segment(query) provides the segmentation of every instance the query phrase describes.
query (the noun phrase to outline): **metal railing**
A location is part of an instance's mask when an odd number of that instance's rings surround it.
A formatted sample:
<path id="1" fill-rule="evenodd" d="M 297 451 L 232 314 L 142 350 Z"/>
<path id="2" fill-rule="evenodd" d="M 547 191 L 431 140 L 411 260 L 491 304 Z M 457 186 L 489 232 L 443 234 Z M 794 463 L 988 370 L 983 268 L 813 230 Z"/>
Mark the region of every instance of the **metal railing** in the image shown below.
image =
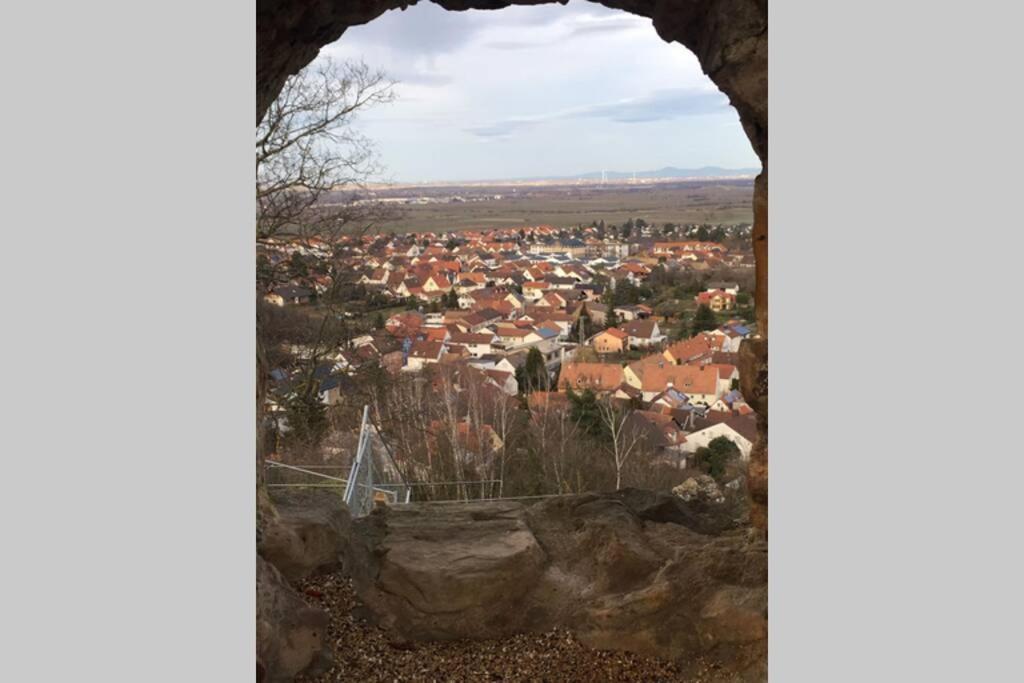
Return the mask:
<path id="1" fill-rule="evenodd" d="M 347 505 L 352 517 L 361 517 L 370 513 L 378 501 L 393 506 L 413 502 L 414 492 L 419 492 L 416 502 L 463 503 L 490 501 L 540 499 L 551 495 L 505 497 L 500 495 L 502 479 L 434 481 L 406 481 L 399 469 L 389 446 L 369 417 L 369 406 L 365 406 L 355 454 L 347 477 L 340 476 L 345 470 L 344 465 L 310 464 L 291 464 L 266 459 L 267 488 L 316 488 L 333 489 Z M 375 443 L 379 446 L 376 465 L 374 450 Z"/>
<path id="2" fill-rule="evenodd" d="M 344 499 L 353 517 L 360 517 L 369 514 L 374 507 L 375 497 L 373 482 L 374 473 L 372 452 L 370 443 L 371 435 L 371 428 L 369 424 L 369 405 L 364 410 L 356 455 L 353 461 L 350 474 L 345 488 Z"/>

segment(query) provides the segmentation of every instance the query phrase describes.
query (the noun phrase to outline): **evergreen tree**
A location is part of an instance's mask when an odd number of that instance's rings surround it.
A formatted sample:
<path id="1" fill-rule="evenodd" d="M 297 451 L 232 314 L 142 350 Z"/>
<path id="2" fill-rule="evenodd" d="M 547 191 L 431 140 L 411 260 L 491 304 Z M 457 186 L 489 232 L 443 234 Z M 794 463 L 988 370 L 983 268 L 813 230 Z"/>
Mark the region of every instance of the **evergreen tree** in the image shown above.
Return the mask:
<path id="1" fill-rule="evenodd" d="M 540 351 L 535 347 L 529 350 L 524 367 L 524 374 L 527 385 L 527 391 L 530 392 L 537 390 L 547 390 L 549 387 L 549 378 L 544 358 Z"/>
<path id="2" fill-rule="evenodd" d="M 298 252 L 294 252 L 289 259 L 288 273 L 290 278 L 296 279 L 308 277 L 309 272 L 308 267 L 304 259 Z"/>
<path id="3" fill-rule="evenodd" d="M 686 317 L 684 313 L 680 312 L 678 317 L 680 322 L 673 336 L 673 341 L 681 341 L 689 338 L 689 331 L 690 329 L 686 321 Z"/>
<path id="4" fill-rule="evenodd" d="M 611 282 L 609 282 L 606 287 L 604 293 L 602 297 L 602 303 L 610 307 L 615 306 L 615 288 Z"/>
<path id="5" fill-rule="evenodd" d="M 584 313 L 579 316 L 577 320 L 573 325 L 569 336 L 571 341 L 580 341 L 581 335 L 584 340 L 589 338 L 593 333 L 591 321 L 588 315 Z"/>
<path id="6" fill-rule="evenodd" d="M 296 394 L 287 401 L 286 408 L 286 416 L 289 430 L 285 436 L 286 440 L 293 443 L 311 446 L 317 446 L 325 435 L 328 427 L 327 406 L 320 400 L 315 380 L 309 384 L 302 384 Z"/>
<path id="7" fill-rule="evenodd" d="M 707 447 L 699 447 L 695 453 L 697 466 L 716 479 L 720 478 L 725 472 L 728 461 L 740 455 L 739 449 L 734 442 L 724 436 L 719 436 L 712 440 Z"/>
<path id="8" fill-rule="evenodd" d="M 618 315 L 612 306 L 610 305 L 605 317 L 605 329 L 615 328 L 619 326 L 620 322 Z"/>
<path id="9" fill-rule="evenodd" d="M 701 332 L 714 330 L 718 327 L 718 323 L 714 313 L 706 304 L 700 304 L 696 310 L 692 324 L 691 332 L 694 337 Z"/>
<path id="10" fill-rule="evenodd" d="M 576 394 L 570 387 L 567 394 L 571 404 L 571 417 L 581 428 L 586 433 L 592 436 L 601 436 L 603 432 L 603 423 L 597 397 L 589 387 L 580 394 Z"/>
<path id="11" fill-rule="evenodd" d="M 273 284 L 275 279 L 275 274 L 274 269 L 268 257 L 261 253 L 257 258 L 257 264 L 256 268 L 257 282 L 263 290 L 269 290 Z"/>
<path id="12" fill-rule="evenodd" d="M 385 328 L 385 320 L 382 313 L 378 311 L 374 318 L 374 329 L 379 330 Z"/>

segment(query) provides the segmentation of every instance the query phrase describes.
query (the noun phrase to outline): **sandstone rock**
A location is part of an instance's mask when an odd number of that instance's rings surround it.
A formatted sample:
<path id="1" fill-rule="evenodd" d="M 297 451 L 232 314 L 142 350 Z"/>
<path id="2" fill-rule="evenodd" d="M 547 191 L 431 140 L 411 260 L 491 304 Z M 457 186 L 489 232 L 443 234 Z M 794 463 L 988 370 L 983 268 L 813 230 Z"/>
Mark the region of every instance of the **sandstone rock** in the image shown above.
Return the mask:
<path id="1" fill-rule="evenodd" d="M 257 545 L 259 554 L 278 569 L 287 579 L 293 583 L 314 573 L 339 568 L 347 546 L 351 523 L 349 514 L 340 496 L 333 492 L 322 490 L 291 490 L 283 492 L 279 489 L 274 491 L 272 498 L 276 512 L 274 518 L 267 522 Z"/>
<path id="2" fill-rule="evenodd" d="M 460 505 L 428 504 L 377 511 L 357 524 L 369 533 L 362 538 L 374 539 L 357 557 L 352 573 L 357 582 L 372 592 L 372 610 L 382 626 L 411 639 L 477 638 L 482 631 L 512 633 L 522 626 L 524 617 L 518 597 L 538 581 L 546 557 L 522 517 L 520 504 L 496 503 L 466 508 Z M 386 533 L 378 534 L 372 529 L 386 522 Z"/>
<path id="3" fill-rule="evenodd" d="M 301 673 L 317 673 L 325 670 L 332 665 L 331 649 L 326 645 L 329 616 L 325 611 L 308 607 L 274 566 L 257 556 L 257 622 L 257 669 L 259 680 L 274 683 L 289 681 Z"/>
<path id="4" fill-rule="evenodd" d="M 673 493 L 685 502 L 700 500 L 717 504 L 725 502 L 725 497 L 722 493 L 717 483 L 711 476 L 702 474 L 696 477 L 692 477 L 672 489 Z"/>
<path id="5" fill-rule="evenodd" d="M 591 647 L 626 650 L 678 661 L 713 661 L 732 674 L 762 677 L 766 650 L 766 544 L 736 525 L 726 504 L 716 504 L 718 518 L 703 508 L 713 507 L 699 501 L 688 503 L 672 495 L 629 490 L 608 494 L 562 496 L 535 503 L 422 504 L 382 510 L 355 522 L 350 567 L 356 590 L 370 617 L 397 639 L 430 640 L 506 637 L 517 632 L 539 632 L 558 627 L 568 628 Z M 713 535 L 696 530 L 715 528 Z"/>

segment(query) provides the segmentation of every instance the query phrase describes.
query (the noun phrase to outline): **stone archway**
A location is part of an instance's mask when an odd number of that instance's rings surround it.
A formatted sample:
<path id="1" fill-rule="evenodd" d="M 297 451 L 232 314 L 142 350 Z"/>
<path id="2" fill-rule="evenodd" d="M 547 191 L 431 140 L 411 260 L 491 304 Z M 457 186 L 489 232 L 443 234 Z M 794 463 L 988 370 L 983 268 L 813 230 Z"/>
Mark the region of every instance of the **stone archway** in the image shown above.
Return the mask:
<path id="1" fill-rule="evenodd" d="M 745 341 L 741 353 L 741 374 L 744 395 L 759 415 L 760 438 L 751 455 L 749 481 L 754 525 L 767 528 L 767 343 L 768 320 L 767 277 L 768 102 L 767 75 L 767 0 L 602 0 L 600 4 L 651 19 L 659 36 L 667 41 L 680 43 L 696 54 L 704 72 L 728 96 L 764 169 L 755 182 L 753 239 L 756 262 L 756 282 L 755 301 L 759 338 Z M 320 48 L 338 40 L 348 27 L 367 23 L 389 10 L 407 8 L 417 0 L 257 0 L 257 123 L 280 90 L 287 77 L 299 71 L 316 57 Z M 514 5 L 550 4 L 559 0 L 433 0 L 447 10 L 495 10 Z"/>

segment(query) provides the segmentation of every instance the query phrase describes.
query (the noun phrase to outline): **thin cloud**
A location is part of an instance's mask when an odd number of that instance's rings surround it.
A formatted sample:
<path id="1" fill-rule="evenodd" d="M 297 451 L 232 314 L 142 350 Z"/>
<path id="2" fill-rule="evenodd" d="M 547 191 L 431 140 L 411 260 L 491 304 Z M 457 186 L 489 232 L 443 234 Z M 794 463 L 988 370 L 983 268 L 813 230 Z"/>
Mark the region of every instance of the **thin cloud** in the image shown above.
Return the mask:
<path id="1" fill-rule="evenodd" d="M 482 44 L 482 47 L 500 50 L 519 50 L 532 49 L 549 45 L 555 41 L 520 41 L 506 40 L 504 41 L 491 41 Z"/>
<path id="2" fill-rule="evenodd" d="M 436 71 L 412 70 L 402 70 L 394 74 L 395 80 L 400 84 L 406 84 L 430 87 L 438 87 L 450 85 L 455 79 L 450 75 Z"/>
<path id="3" fill-rule="evenodd" d="M 717 90 L 679 88 L 658 90 L 642 97 L 592 105 L 534 117 L 512 117 L 483 125 L 468 127 L 466 131 L 482 138 L 492 138 L 506 137 L 522 129 L 553 121 L 588 118 L 602 119 L 619 123 L 642 123 L 722 112 L 729 106 L 726 96 Z"/>
<path id="4" fill-rule="evenodd" d="M 574 37 L 602 33 L 612 33 L 633 30 L 644 27 L 645 22 L 634 15 L 628 16 L 615 16 L 606 18 L 578 19 L 574 21 L 575 25 L 569 32 L 569 37 Z"/>
<path id="5" fill-rule="evenodd" d="M 715 113 L 723 110 L 729 106 L 726 96 L 718 90 L 680 88 L 654 91 L 649 96 L 606 104 L 596 105 L 579 110 L 573 116 L 580 117 L 602 118 L 623 123 L 631 123 L 646 122 Z"/>
<path id="6" fill-rule="evenodd" d="M 535 40 L 495 40 L 482 43 L 482 47 L 501 50 L 527 50 L 559 44 L 581 37 L 589 37 L 596 34 L 610 34 L 646 28 L 646 21 L 634 15 L 625 15 L 618 11 L 611 15 L 585 12 L 569 15 L 561 14 L 552 16 L 544 25 L 555 28 L 557 32 L 545 39 Z"/>

